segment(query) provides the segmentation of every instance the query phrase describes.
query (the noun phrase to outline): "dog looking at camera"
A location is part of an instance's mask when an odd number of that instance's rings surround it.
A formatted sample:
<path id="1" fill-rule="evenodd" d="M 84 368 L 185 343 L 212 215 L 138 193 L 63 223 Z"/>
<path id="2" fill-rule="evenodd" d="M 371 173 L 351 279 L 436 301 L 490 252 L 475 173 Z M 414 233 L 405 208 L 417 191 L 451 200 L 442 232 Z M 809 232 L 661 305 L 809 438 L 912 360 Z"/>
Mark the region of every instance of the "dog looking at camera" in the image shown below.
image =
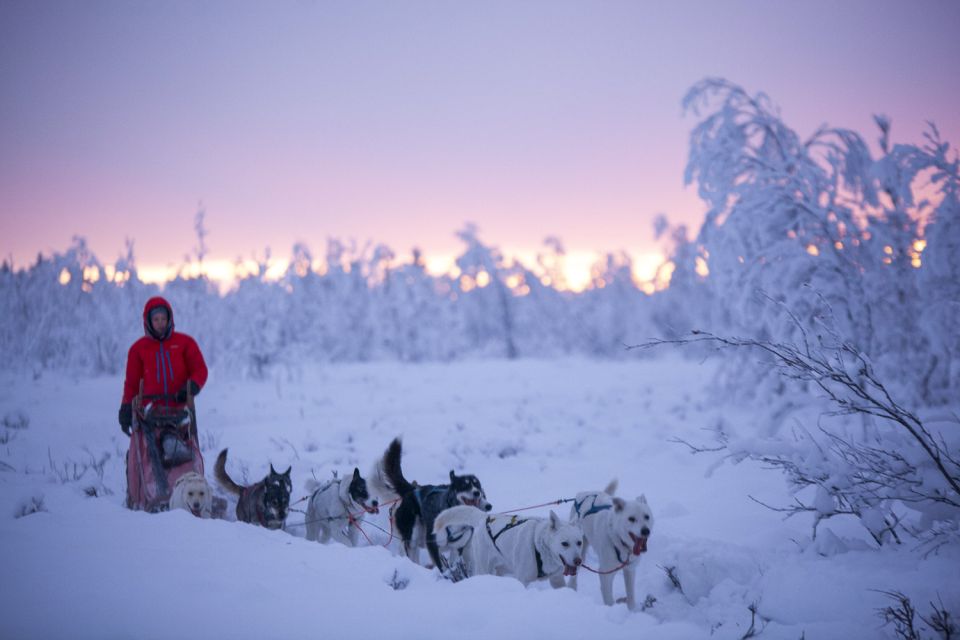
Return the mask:
<path id="1" fill-rule="evenodd" d="M 354 468 L 352 475 L 348 478 L 335 477 L 322 485 L 311 479 L 307 484 L 307 491 L 311 493 L 306 512 L 306 539 L 326 543 L 332 539 L 351 547 L 356 546 L 358 541 L 359 527 L 366 513 L 379 514 L 379 502 L 369 494 L 366 480 L 361 476 L 358 468 Z"/>
<path id="2" fill-rule="evenodd" d="M 224 449 L 218 456 L 215 466 L 215 476 L 219 483 L 229 492 L 238 496 L 236 511 L 237 520 L 260 525 L 269 529 L 281 529 L 284 525 L 287 515 L 292 487 L 290 476 L 292 467 L 283 473 L 276 472 L 271 463 L 269 473 L 264 479 L 248 487 L 240 486 L 230 478 L 225 469 L 228 449 Z"/>
<path id="3" fill-rule="evenodd" d="M 613 496 L 618 483 L 615 479 L 601 492 L 584 492 L 577 494 L 571 509 L 570 520 L 582 526 L 586 539 L 584 554 L 589 544 L 595 548 L 599 559 L 600 584 L 602 599 L 607 606 L 614 605 L 613 590 L 614 574 L 622 568 L 625 586 L 627 606 L 632 610 L 636 608 L 635 584 L 635 572 L 640 555 L 647 551 L 647 541 L 653 529 L 653 516 L 644 494 L 632 501 Z M 577 589 L 577 576 L 570 577 L 569 586 Z"/>
<path id="4" fill-rule="evenodd" d="M 204 476 L 194 471 L 190 471 L 180 476 L 175 482 L 169 502 L 169 510 L 182 509 L 190 511 L 194 516 L 202 518 L 211 518 L 213 500 L 212 489 Z"/>

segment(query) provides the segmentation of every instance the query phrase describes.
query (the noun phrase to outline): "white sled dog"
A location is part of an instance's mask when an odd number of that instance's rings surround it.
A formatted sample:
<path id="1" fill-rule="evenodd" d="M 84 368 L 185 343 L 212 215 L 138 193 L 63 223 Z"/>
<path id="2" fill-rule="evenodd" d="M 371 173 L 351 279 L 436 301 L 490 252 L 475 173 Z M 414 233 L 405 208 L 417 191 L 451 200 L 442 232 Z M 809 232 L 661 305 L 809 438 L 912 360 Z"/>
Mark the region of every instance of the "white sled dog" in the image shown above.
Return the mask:
<path id="1" fill-rule="evenodd" d="M 571 521 L 580 524 L 585 534 L 584 554 L 589 544 L 594 547 L 599 558 L 598 571 L 604 572 L 599 575 L 602 599 L 607 606 L 614 605 L 613 591 L 614 569 L 622 567 L 628 607 L 632 610 L 636 608 L 635 571 L 640 554 L 647 551 L 647 541 L 653 526 L 653 516 L 644 495 L 628 501 L 613 495 L 618 484 L 615 479 L 601 492 L 583 492 L 576 495 L 571 512 Z M 570 588 L 577 589 L 577 578 L 575 574 L 569 581 Z"/>
<path id="2" fill-rule="evenodd" d="M 379 514 L 378 500 L 369 495 L 366 481 L 360 476 L 359 469 L 355 468 L 350 478 L 335 478 L 321 485 L 313 480 L 308 481 L 306 490 L 312 492 L 306 512 L 306 539 L 326 543 L 332 539 L 351 547 L 357 546 L 359 527 L 366 513 Z"/>
<path id="3" fill-rule="evenodd" d="M 454 550 L 462 561 L 464 577 L 454 569 L 450 577 L 456 579 L 478 575 L 512 575 L 526 585 L 536 580 L 548 579 L 555 588 L 564 586 L 564 576 L 574 576 L 582 562 L 583 532 L 579 525 L 563 522 L 551 510 L 549 518 L 522 517 L 505 515 L 491 516 L 471 506 L 455 506 L 441 512 L 435 521 L 434 530 L 439 547 Z M 459 566 L 454 555 L 452 566 Z"/>
<path id="4" fill-rule="evenodd" d="M 169 501 L 169 509 L 184 509 L 190 511 L 195 517 L 210 518 L 213 499 L 212 490 L 205 477 L 196 472 L 191 471 L 180 476 L 175 483 Z"/>

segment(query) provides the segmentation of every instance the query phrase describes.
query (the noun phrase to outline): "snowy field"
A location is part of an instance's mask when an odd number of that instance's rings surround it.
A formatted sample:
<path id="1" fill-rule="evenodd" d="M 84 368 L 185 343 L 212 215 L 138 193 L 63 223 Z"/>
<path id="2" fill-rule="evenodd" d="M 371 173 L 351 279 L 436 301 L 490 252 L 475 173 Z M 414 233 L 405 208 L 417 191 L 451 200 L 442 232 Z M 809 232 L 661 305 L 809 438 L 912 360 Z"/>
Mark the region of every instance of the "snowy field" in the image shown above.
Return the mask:
<path id="1" fill-rule="evenodd" d="M 230 447 L 230 475 L 250 483 L 263 477 L 271 462 L 279 471 L 293 465 L 294 499 L 303 496 L 306 480 L 359 466 L 365 474 L 393 437 L 403 436 L 406 477 L 425 483 L 444 482 L 450 469 L 478 474 L 496 512 L 567 498 L 618 477 L 621 496 L 647 495 L 656 523 L 638 573 L 638 599 L 651 603 L 643 612 L 602 605 L 596 575 L 581 571 L 580 592 L 536 584 L 527 589 L 511 578 L 480 577 L 453 584 L 397 555 L 397 544 L 354 549 L 305 541 L 300 513 L 291 513 L 285 533 L 227 521 L 195 519 L 185 511 L 152 515 L 124 510 L 123 454 L 128 443 L 115 421 L 122 380 L 74 378 L 46 373 L 37 379 L 0 373 L 0 414 L 5 420 L 0 448 L 1 638 L 625 638 L 740 638 L 752 631 L 763 638 L 893 638 L 876 610 L 891 603 L 880 591 L 904 591 L 921 607 L 938 598 L 955 611 L 960 600 L 954 551 L 925 559 L 909 547 L 874 549 L 855 524 L 836 519 L 822 525 L 816 542 L 810 542 L 810 520 L 786 520 L 749 498 L 782 505 L 790 500 L 780 476 L 750 463 L 721 465 L 709 454 L 694 456 L 671 438 L 707 442 L 704 430 L 720 418 L 747 423 L 751 418 L 714 405 L 707 390 L 716 366 L 666 355 L 659 359 L 616 363 L 578 359 L 469 362 L 413 365 L 382 363 L 309 368 L 284 372 L 265 382 L 240 381 L 215 369 L 197 404 L 208 479 L 218 450 Z M 365 528 L 375 543 L 386 543 L 389 525 L 382 515 Z M 683 591 L 670 584 L 665 568 L 673 567 Z M 618 576 L 614 595 L 623 597 L 623 583 Z"/>

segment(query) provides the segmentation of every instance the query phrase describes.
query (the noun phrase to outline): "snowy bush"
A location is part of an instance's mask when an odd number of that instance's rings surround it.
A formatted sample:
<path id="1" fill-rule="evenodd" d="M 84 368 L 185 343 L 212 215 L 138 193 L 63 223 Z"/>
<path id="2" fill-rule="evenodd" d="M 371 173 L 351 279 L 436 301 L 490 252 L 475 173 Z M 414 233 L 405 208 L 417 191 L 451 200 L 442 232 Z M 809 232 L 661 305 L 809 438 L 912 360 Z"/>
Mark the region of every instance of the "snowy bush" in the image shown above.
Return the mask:
<path id="1" fill-rule="evenodd" d="M 721 389 L 725 399 L 752 400 L 760 415 L 743 425 L 717 425 L 718 447 L 694 445 L 695 451 L 719 450 L 733 462 L 751 458 L 783 472 L 796 495 L 794 504 L 777 508 L 789 514 L 811 513 L 814 524 L 839 515 L 855 516 L 877 543 L 899 542 L 904 532 L 917 535 L 930 550 L 960 535 L 960 448 L 956 419 L 933 428 L 919 417 L 922 409 L 942 407 L 949 413 L 960 396 L 960 250 L 960 176 L 957 157 L 931 124 L 923 146 L 890 143 L 890 120 L 877 116 L 880 155 L 874 158 L 862 136 L 850 130 L 824 127 L 805 140 L 787 126 L 765 94 L 752 95 L 725 80 L 709 79 L 694 85 L 683 102 L 686 108 L 702 118 L 692 131 L 686 176 L 709 208 L 694 241 L 688 240 L 685 229 L 658 220 L 658 233 L 669 233 L 676 285 L 655 297 L 653 315 L 666 341 L 696 346 L 700 353 L 717 347 L 728 351 Z M 825 399 L 820 418 L 810 414 Z"/>
<path id="2" fill-rule="evenodd" d="M 840 342 L 825 345 L 821 336 L 813 338 L 801 330 L 801 343 L 795 344 L 762 340 L 724 337 L 700 331 L 674 340 L 650 342 L 647 346 L 662 344 L 707 344 L 734 351 L 763 354 L 771 360 L 769 366 L 780 378 L 814 387 L 831 403 L 832 414 L 868 418 L 873 429 L 859 434 L 848 430 L 842 433 L 821 426 L 818 436 L 807 430 L 795 431 L 793 439 L 757 437 L 748 433 L 729 433 L 722 424 L 715 427 L 719 447 L 707 449 L 691 445 L 694 451 L 722 451 L 727 458 L 735 462 L 750 458 L 784 473 L 797 496 L 789 507 L 770 507 L 791 515 L 802 513 L 812 514 L 814 538 L 820 521 L 843 515 L 855 516 L 878 544 L 899 540 L 904 531 L 916 537 L 929 552 L 960 539 L 960 442 L 955 421 L 940 429 L 927 425 L 914 413 L 899 403 L 879 378 L 866 356 L 851 345 Z M 799 496 L 805 488 L 814 491 L 808 500 Z"/>
<path id="3" fill-rule="evenodd" d="M 844 340 L 866 355 L 882 378 L 924 404 L 942 404 L 960 396 L 960 323 L 956 322 L 960 305 L 960 179 L 957 157 L 931 124 L 924 146 L 890 144 L 890 121 L 878 116 L 880 156 L 874 159 L 860 134 L 846 129 L 822 127 L 805 141 L 782 121 L 766 95 L 749 96 L 743 89 L 724 80 L 709 79 L 695 85 L 683 100 L 687 110 L 704 117 L 691 132 L 686 181 L 695 184 L 709 211 L 694 241 L 688 242 L 682 229 L 674 230 L 672 263 L 677 284 L 658 296 L 658 321 L 666 336 L 694 328 L 751 338 L 798 342 L 800 329 L 814 332 L 825 317 Z M 756 384 L 765 370 L 736 361 L 728 373 L 739 388 L 752 390 L 756 395 L 785 392 L 776 379 L 771 386 Z M 777 305 L 768 300 L 785 304 L 799 323 Z M 699 311 L 690 319 L 690 307 Z"/>

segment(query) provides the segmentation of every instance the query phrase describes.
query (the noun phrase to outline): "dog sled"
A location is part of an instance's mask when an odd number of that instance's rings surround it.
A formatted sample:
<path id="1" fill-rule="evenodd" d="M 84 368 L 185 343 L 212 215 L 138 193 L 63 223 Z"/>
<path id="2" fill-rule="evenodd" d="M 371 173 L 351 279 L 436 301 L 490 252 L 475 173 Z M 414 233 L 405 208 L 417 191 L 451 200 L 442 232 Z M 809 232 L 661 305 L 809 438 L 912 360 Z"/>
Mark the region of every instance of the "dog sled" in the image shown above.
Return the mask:
<path id="1" fill-rule="evenodd" d="M 204 464 L 199 445 L 195 410 L 192 396 L 188 395 L 185 407 L 170 407 L 162 402 L 168 398 L 151 398 L 143 396 L 141 383 L 141 391 L 133 402 L 133 412 L 134 418 L 130 446 L 127 456 L 127 505 L 128 509 L 155 512 L 166 510 L 174 484 L 180 476 L 192 471 L 204 476 Z"/>

